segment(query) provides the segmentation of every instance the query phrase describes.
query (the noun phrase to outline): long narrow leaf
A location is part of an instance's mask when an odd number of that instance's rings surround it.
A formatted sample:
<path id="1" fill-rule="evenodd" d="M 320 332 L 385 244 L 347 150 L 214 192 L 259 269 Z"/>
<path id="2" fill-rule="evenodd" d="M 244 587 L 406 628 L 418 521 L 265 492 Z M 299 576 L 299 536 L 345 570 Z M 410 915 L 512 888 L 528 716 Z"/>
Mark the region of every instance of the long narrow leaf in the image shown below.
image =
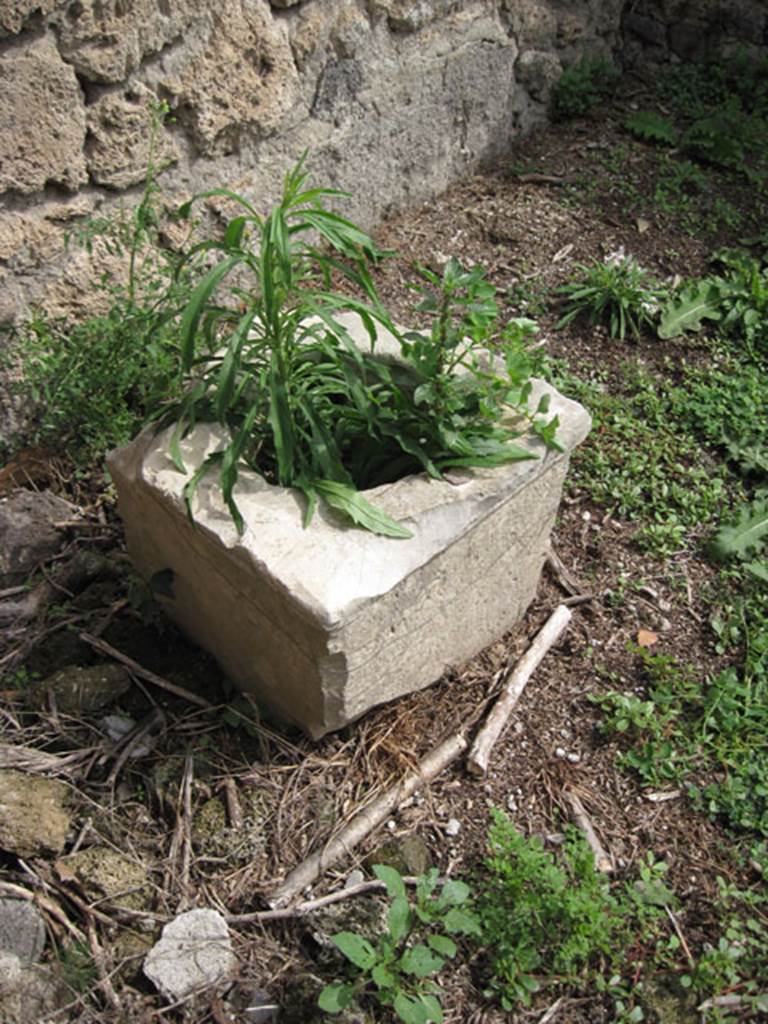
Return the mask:
<path id="1" fill-rule="evenodd" d="M 347 515 L 353 522 L 371 532 L 384 536 L 401 539 L 407 539 L 413 536 L 412 532 L 398 523 L 381 510 L 375 507 L 349 486 L 331 480 L 319 480 L 314 482 L 317 492 L 328 504 Z"/>
<path id="2" fill-rule="evenodd" d="M 195 289 L 184 311 L 180 328 L 180 340 L 183 372 L 189 372 L 193 363 L 195 352 L 195 339 L 198 325 L 201 317 L 211 296 L 222 280 L 241 260 L 240 255 L 234 255 L 224 260 L 210 271 Z"/>

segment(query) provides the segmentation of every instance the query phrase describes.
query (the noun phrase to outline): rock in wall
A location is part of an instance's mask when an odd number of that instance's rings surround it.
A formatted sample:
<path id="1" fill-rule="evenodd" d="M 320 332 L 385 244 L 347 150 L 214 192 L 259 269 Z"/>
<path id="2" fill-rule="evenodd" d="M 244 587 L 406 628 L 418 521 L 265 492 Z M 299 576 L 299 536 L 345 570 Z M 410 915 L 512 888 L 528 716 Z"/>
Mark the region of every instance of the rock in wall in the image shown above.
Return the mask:
<path id="1" fill-rule="evenodd" d="M 545 117 L 549 93 L 564 67 L 588 53 L 608 54 L 617 46 L 622 0 L 197 0 L 0 0 L 0 305 L 0 322 L 22 317 L 35 305 L 57 315 L 83 312 L 96 297 L 87 284 L 95 271 L 93 255 L 64 247 L 66 231 L 118 203 L 136 202 L 146 172 L 152 105 L 165 100 L 172 114 L 159 139 L 154 158 L 166 166 L 161 178 L 164 192 L 179 203 L 198 190 L 224 185 L 236 188 L 263 209 L 276 195 L 285 172 L 307 147 L 315 181 L 349 190 L 353 196 L 343 212 L 369 225 L 394 207 L 429 197 L 462 175 L 505 152 L 515 135 Z"/>

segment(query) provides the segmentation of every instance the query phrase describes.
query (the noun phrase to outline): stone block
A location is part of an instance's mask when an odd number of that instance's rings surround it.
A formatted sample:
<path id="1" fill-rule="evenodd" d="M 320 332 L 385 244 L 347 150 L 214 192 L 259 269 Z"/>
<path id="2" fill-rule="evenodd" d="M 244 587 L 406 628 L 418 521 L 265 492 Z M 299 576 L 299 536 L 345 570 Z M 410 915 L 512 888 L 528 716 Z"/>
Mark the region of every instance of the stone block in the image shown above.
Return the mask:
<path id="1" fill-rule="evenodd" d="M 146 431 L 131 444 L 112 453 L 109 461 L 133 563 L 146 578 L 169 568 L 173 574 L 172 597 L 161 599 L 168 613 L 194 641 L 214 654 L 230 678 L 278 715 L 317 738 L 358 718 L 372 707 L 424 687 L 439 678 L 447 666 L 466 661 L 520 620 L 535 594 L 571 451 L 586 436 L 591 422 L 585 410 L 539 380 L 531 402 L 546 390 L 551 396 L 551 411 L 559 416 L 564 453 L 548 450 L 532 436 L 521 441 L 537 458 L 497 468 L 455 472 L 442 481 L 417 474 L 367 492 L 365 497 L 413 531 L 411 540 L 389 539 L 355 528 L 323 506 L 307 529 L 302 527 L 303 498 L 296 491 L 273 486 L 251 471 L 241 472 L 235 495 L 247 526 L 239 537 L 222 498 L 215 472 L 203 479 L 193 500 L 194 526 L 187 516 L 182 495 L 188 476 L 175 468 L 168 455 L 170 429 L 155 435 Z M 213 424 L 200 424 L 181 444 L 189 471 L 223 443 L 222 429 Z"/>
<path id="2" fill-rule="evenodd" d="M 82 151 L 86 132 L 86 117 L 82 94 L 73 69 L 62 61 L 51 38 L 47 37 L 17 51 L 10 50 L 0 55 L 0 94 L 4 97 L 0 109 L 0 191 L 13 190 L 26 194 L 38 191 L 50 183 L 74 190 L 88 179 Z M 24 131 L 19 131 L 19 120 L 23 116 Z"/>

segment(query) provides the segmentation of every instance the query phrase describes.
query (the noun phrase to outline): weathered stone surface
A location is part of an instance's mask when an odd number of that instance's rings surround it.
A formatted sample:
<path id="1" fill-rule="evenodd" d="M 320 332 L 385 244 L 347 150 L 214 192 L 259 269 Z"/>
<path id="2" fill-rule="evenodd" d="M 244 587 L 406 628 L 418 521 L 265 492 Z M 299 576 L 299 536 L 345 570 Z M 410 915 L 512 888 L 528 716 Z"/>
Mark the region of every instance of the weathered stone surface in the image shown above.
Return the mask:
<path id="1" fill-rule="evenodd" d="M 55 202 L 41 204 L 31 213 L 10 212 L 0 218 L 0 261 L 6 264 L 9 269 L 23 273 L 41 266 L 63 253 L 65 248 L 65 233 L 73 221 L 87 216 L 93 209 L 93 201 L 84 196 L 74 196 L 69 203 Z M 0 312 L 0 323 L 4 318 Z"/>
<path id="2" fill-rule="evenodd" d="M 66 841 L 71 819 L 66 807 L 69 795 L 69 789 L 61 782 L 29 775 L 16 770 L 1 770 L 0 775 L 0 849 L 26 858 L 50 852 L 60 853 Z"/>
<path id="3" fill-rule="evenodd" d="M 543 103 L 547 103 L 552 89 L 562 74 L 563 69 L 558 58 L 549 52 L 534 50 L 525 50 L 519 57 L 515 67 L 517 80 L 524 85 L 532 97 Z"/>
<path id="4" fill-rule="evenodd" d="M 109 663 L 85 667 L 73 665 L 64 667 L 45 679 L 34 682 L 29 688 L 26 695 L 27 702 L 33 706 L 44 705 L 50 692 L 54 695 L 58 711 L 68 714 L 90 713 L 112 704 L 131 688 L 131 678 L 124 666 Z"/>
<path id="5" fill-rule="evenodd" d="M 146 909 L 151 897 L 146 865 L 107 847 L 93 846 L 57 861 L 56 868 L 59 875 L 64 880 L 77 882 L 92 900 L 109 900 L 130 909 L 139 910 Z"/>
<path id="6" fill-rule="evenodd" d="M 208 5 L 189 0 L 176 0 L 172 3 L 144 0 L 126 3 L 121 0 L 79 0 L 62 6 L 54 20 L 62 56 L 80 75 L 93 82 L 114 83 L 121 82 L 149 56 L 182 43 L 188 45 L 199 36 L 208 20 Z"/>
<path id="7" fill-rule="evenodd" d="M 83 150 L 86 126 L 85 111 L 81 91 L 72 68 L 62 61 L 50 37 L 46 37 L 20 50 L 10 50 L 0 55 L 0 93 L 3 99 L 0 109 L 0 192 L 12 190 L 27 194 L 40 190 L 49 182 L 74 190 L 87 180 Z"/>
<path id="8" fill-rule="evenodd" d="M 55 528 L 54 522 L 66 519 L 71 519 L 75 511 L 73 506 L 62 498 L 47 492 L 35 492 L 27 490 L 19 490 L 0 500 L 0 587 L 21 584 L 40 562 L 56 554 L 63 541 L 62 531 Z"/>
<path id="9" fill-rule="evenodd" d="M 45 945 L 46 935 L 45 924 L 41 915 L 33 904 L 25 900 L 2 898 L 0 902 L 0 952 L 13 954 L 19 961 L 22 966 L 29 966 L 39 960 Z"/>
<path id="10" fill-rule="evenodd" d="M 109 458 L 132 559 L 145 578 L 168 567 L 174 571 L 174 598 L 162 601 L 168 612 L 195 641 L 213 653 L 233 680 L 316 738 L 355 719 L 371 707 L 428 685 L 440 676 L 447 665 L 466 660 L 520 619 L 535 593 L 571 450 L 587 433 L 590 419 L 581 407 L 552 391 L 552 411 L 559 413 L 565 454 L 549 451 L 533 438 L 525 442 L 538 458 L 496 469 L 465 472 L 460 484 L 414 476 L 367 492 L 370 500 L 414 531 L 411 540 L 393 540 L 351 528 L 328 509 L 321 509 L 309 529 L 301 528 L 301 500 L 295 491 L 267 485 L 256 473 L 241 473 L 236 496 L 248 528 L 240 538 L 223 503 L 214 473 L 202 481 L 194 501 L 195 527 L 188 522 L 181 493 L 188 477 L 174 468 L 168 454 L 169 433 L 144 435 Z M 187 466 L 194 467 L 223 441 L 218 428 L 206 423 L 181 443 Z M 539 382 L 536 393 L 551 389 Z"/>
<path id="11" fill-rule="evenodd" d="M 237 965 L 226 920 L 218 911 L 200 908 L 181 914 L 163 928 L 161 938 L 145 958 L 143 969 L 145 974 L 165 997 L 172 1001 L 181 1000 L 227 980 Z"/>
<path id="12" fill-rule="evenodd" d="M 395 31 L 414 32 L 444 16 L 459 5 L 457 0 L 400 0 L 374 0 L 373 9 L 377 12 L 385 13 L 390 27 Z"/>
<path id="13" fill-rule="evenodd" d="M 35 965 L 24 967 L 18 957 L 11 953 L 0 951 L 0 1024 L 24 1024 L 47 1020 L 49 1015 L 71 1002 L 71 991 L 61 978 L 51 970 Z"/>
<path id="14" fill-rule="evenodd" d="M 0 10 L 0 37 L 7 34 L 18 34 L 32 15 L 37 14 L 44 16 L 50 13 L 55 7 L 59 0 L 3 0 Z"/>
<path id="15" fill-rule="evenodd" d="M 552 6 L 542 0 L 504 0 L 502 7 L 509 21 L 511 31 L 521 47 L 529 47 L 535 49 L 550 49 L 554 47 L 557 34 L 557 16 Z"/>
<path id="16" fill-rule="evenodd" d="M 93 182 L 115 189 L 122 189 L 146 179 L 151 147 L 152 105 L 158 102 L 157 97 L 143 85 L 136 85 L 119 94 L 108 93 L 88 109 L 88 127 L 90 135 L 86 149 L 88 171 Z M 178 149 L 168 133 L 163 130 L 155 142 L 152 158 L 156 169 L 177 161 L 179 157 Z"/>
<path id="17" fill-rule="evenodd" d="M 206 46 L 187 63 L 181 74 L 167 77 L 163 81 L 164 89 L 171 94 L 201 153 L 208 156 L 236 152 L 242 132 L 255 133 L 260 136 L 274 132 L 298 100 L 298 78 L 285 28 L 272 17 L 266 0 L 228 0 L 214 11 L 211 31 Z"/>

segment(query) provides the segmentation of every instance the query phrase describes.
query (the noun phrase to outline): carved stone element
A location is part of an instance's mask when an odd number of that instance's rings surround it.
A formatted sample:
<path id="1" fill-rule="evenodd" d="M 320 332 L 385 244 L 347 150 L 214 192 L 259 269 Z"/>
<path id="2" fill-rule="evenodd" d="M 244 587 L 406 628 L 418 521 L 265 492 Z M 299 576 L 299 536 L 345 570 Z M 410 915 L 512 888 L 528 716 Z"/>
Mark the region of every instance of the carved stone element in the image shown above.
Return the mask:
<path id="1" fill-rule="evenodd" d="M 87 181 L 83 151 L 86 127 L 85 111 L 82 94 L 72 68 L 63 62 L 48 36 L 20 50 L 6 51 L 0 59 L 0 191 L 13 190 L 27 194 L 42 190 L 49 182 L 73 190 Z"/>
<path id="2" fill-rule="evenodd" d="M 551 393 L 551 412 L 559 415 L 564 453 L 549 451 L 533 437 L 522 440 L 536 458 L 497 468 L 467 471 L 458 483 L 415 475 L 367 492 L 368 499 L 414 532 L 410 540 L 394 540 L 355 529 L 327 508 L 320 509 L 309 528 L 303 528 L 301 500 L 295 491 L 270 485 L 254 472 L 241 472 L 235 496 L 248 528 L 239 537 L 222 499 L 216 472 L 204 477 L 193 500 L 195 526 L 189 523 L 182 493 L 188 477 L 173 466 L 168 452 L 169 432 L 145 435 L 110 456 L 110 472 L 117 488 L 131 557 L 145 578 L 165 568 L 174 571 L 174 597 L 162 600 L 170 616 L 199 644 L 213 653 L 232 680 L 315 738 L 355 720 L 371 707 L 429 685 L 449 666 L 472 656 L 519 620 L 534 596 L 547 549 L 570 452 L 586 435 L 590 422 L 585 409 L 537 381 L 531 403 L 534 408 L 543 391 Z M 195 467 L 224 441 L 220 429 L 210 423 L 193 430 L 181 444 L 186 466 Z M 398 343 L 380 329 L 376 351 L 389 352 Z M 346 327 L 361 340 L 366 334 L 354 316 L 344 316 Z"/>

